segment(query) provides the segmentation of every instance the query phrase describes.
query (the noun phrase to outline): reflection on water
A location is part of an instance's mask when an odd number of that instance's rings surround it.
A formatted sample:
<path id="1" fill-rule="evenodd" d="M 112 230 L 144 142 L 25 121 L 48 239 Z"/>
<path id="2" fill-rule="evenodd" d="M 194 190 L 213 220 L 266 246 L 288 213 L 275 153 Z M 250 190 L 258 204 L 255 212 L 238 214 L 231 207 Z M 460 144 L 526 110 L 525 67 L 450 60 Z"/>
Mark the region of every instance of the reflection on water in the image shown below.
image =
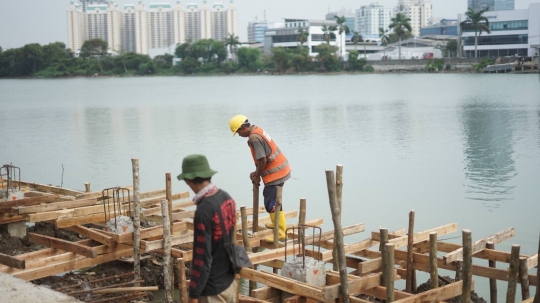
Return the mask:
<path id="1" fill-rule="evenodd" d="M 485 206 L 489 209 L 497 208 L 505 201 L 513 199 L 513 190 L 515 186 L 511 185 L 511 181 L 517 174 L 513 157 L 514 149 L 513 145 L 514 117 L 515 112 L 510 109 L 483 102 L 463 104 L 462 113 L 464 140 L 464 171 L 467 178 L 466 188 L 466 197 L 475 200 L 486 201 Z"/>

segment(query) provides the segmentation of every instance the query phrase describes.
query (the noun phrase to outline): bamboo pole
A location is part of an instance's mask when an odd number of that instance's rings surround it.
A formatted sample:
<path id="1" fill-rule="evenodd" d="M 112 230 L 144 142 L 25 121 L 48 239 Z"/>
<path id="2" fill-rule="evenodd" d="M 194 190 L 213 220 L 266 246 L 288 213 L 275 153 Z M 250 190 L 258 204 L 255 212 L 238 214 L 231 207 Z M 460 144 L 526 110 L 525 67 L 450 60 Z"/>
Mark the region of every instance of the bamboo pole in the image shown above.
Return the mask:
<path id="1" fill-rule="evenodd" d="M 472 278 L 472 238 L 471 231 L 467 229 L 462 230 L 463 244 L 463 275 L 462 298 L 462 303 L 471 303 Z"/>
<path id="2" fill-rule="evenodd" d="M 536 287 L 536 291 L 534 301 L 534 303 L 540 303 L 540 285 L 537 285 Z M 537 267 L 537 277 L 540 277 L 540 263 Z M 540 238 L 539 236 L 538 254 L 539 258 L 540 256 Z M 540 68 L 539 69 L 540 71 Z"/>
<path id="3" fill-rule="evenodd" d="M 274 229 L 273 231 L 274 241 L 273 245 L 274 249 L 280 248 L 279 247 L 279 220 L 281 211 L 282 201 L 282 187 L 277 185 L 276 201 L 274 215 Z M 276 275 L 278 272 L 278 268 L 273 268 L 273 271 Z"/>
<path id="4" fill-rule="evenodd" d="M 490 291 L 490 303 L 497 303 L 497 286 L 496 279 L 489 279 Z M 494 242 L 487 242 L 486 244 L 486 248 L 494 250 L 495 246 Z M 496 261 L 490 260 L 488 262 L 488 266 L 491 268 L 496 268 Z"/>
<path id="5" fill-rule="evenodd" d="M 519 264 L 519 259 L 520 245 L 512 245 L 511 252 L 511 258 L 509 266 L 508 284 L 506 300 L 507 303 L 514 303 L 515 301 L 517 284 L 517 280 Z"/>
<path id="6" fill-rule="evenodd" d="M 339 207 L 340 214 L 341 216 L 342 202 L 342 186 L 343 188 L 342 180 L 343 166 L 341 165 L 336 165 L 336 200 Z M 334 244 L 332 253 L 333 257 L 333 270 L 338 272 L 339 268 L 337 253 L 337 246 L 335 245 Z"/>
<path id="7" fill-rule="evenodd" d="M 173 221 L 172 208 L 172 190 L 171 177 L 171 173 L 166 173 L 165 177 L 166 179 L 166 199 L 167 199 L 170 227 L 171 235 L 173 232 Z M 171 293 L 174 294 L 174 262 L 170 261 L 170 267 L 169 271 L 171 274 L 172 279 L 171 284 Z"/>
<path id="8" fill-rule="evenodd" d="M 414 247 L 413 245 L 414 229 L 414 225 L 415 211 L 411 210 L 409 214 L 408 238 L 407 255 L 407 260 L 406 283 L 406 292 L 412 293 L 415 289 L 414 281 L 413 256 L 413 251 Z"/>
<path id="9" fill-rule="evenodd" d="M 170 233 L 171 235 L 170 226 L 170 220 L 169 216 L 168 201 L 165 199 L 161 199 L 161 207 L 163 219 L 163 243 L 164 249 L 163 256 L 164 260 L 163 271 L 164 275 L 165 297 L 167 303 L 173 302 L 172 293 L 172 285 L 170 269 L 171 253 Z"/>
<path id="10" fill-rule="evenodd" d="M 299 228 L 299 238 L 298 242 L 303 246 L 301 247 L 305 247 L 304 238 L 305 240 L 305 235 L 304 230 L 302 227 L 306 222 L 306 205 L 307 201 L 304 197 L 300 199 L 300 203 L 299 222 L 298 220 Z"/>
<path id="11" fill-rule="evenodd" d="M 158 291 L 158 286 L 149 286 L 145 287 L 126 287 L 114 288 L 104 289 L 92 291 L 93 294 L 105 294 L 114 293 L 129 292 L 150 291 Z"/>
<path id="12" fill-rule="evenodd" d="M 257 184 L 253 184 L 253 219 L 252 230 L 253 232 L 257 232 L 258 230 L 258 218 L 259 198 L 259 185 Z"/>
<path id="13" fill-rule="evenodd" d="M 522 256 L 519 260 L 519 274 L 521 282 L 521 287 L 522 301 L 523 301 L 530 298 L 529 282 L 529 278 L 527 264 L 527 258 L 523 257 Z"/>
<path id="14" fill-rule="evenodd" d="M 249 242 L 248 231 L 247 216 L 246 207 L 242 205 L 240 209 L 241 213 L 242 231 L 242 237 L 244 245 L 245 250 L 248 251 L 252 251 L 252 249 Z M 257 288 L 257 284 L 255 281 L 249 280 L 249 293 L 251 297 L 253 290 Z"/>
<path id="15" fill-rule="evenodd" d="M 133 237 L 133 246 L 134 252 L 133 256 L 134 262 L 134 280 L 138 280 L 141 276 L 140 265 L 140 200 L 139 198 L 140 188 L 139 159 L 132 158 L 133 191 L 133 204 L 134 208 L 133 219 L 134 228 Z M 139 284 L 135 285 L 139 287 Z"/>
<path id="16" fill-rule="evenodd" d="M 388 229 L 386 228 L 380 228 L 380 238 L 379 251 L 381 252 L 381 256 L 384 256 L 385 252 L 385 246 L 388 242 Z M 386 265 L 383 261 L 382 266 L 382 280 L 384 285 L 386 285 L 386 280 L 385 267 Z"/>
<path id="17" fill-rule="evenodd" d="M 330 207 L 332 215 L 332 219 L 334 224 L 334 240 L 333 245 L 337 246 L 339 270 L 340 276 L 340 296 L 342 300 L 342 303 L 349 303 L 348 289 L 347 270 L 346 266 L 344 249 L 343 236 L 341 221 L 341 213 L 340 208 L 337 202 L 336 195 L 336 184 L 334 180 L 334 171 L 328 170 L 326 172 L 326 176 Z"/>
<path id="18" fill-rule="evenodd" d="M 91 192 L 90 189 L 90 183 L 86 182 L 85 184 L 84 182 L 85 188 L 85 192 L 87 193 Z"/>
<path id="19" fill-rule="evenodd" d="M 386 277 L 384 286 L 386 287 L 386 302 L 389 303 L 394 301 L 394 252 L 395 246 L 391 243 L 386 243 L 385 246 L 382 262 L 384 264 L 384 274 Z"/>
<path id="20" fill-rule="evenodd" d="M 185 262 L 183 258 L 179 258 L 177 259 L 178 269 L 178 284 L 177 286 L 179 290 L 179 302 L 182 303 L 187 303 L 188 301 L 188 297 L 187 282 L 185 270 Z"/>
<path id="21" fill-rule="evenodd" d="M 437 232 L 432 232 L 430 233 L 429 248 L 430 246 L 429 253 L 430 266 L 429 268 L 430 272 L 431 288 L 433 289 L 438 288 L 439 284 L 438 276 L 437 257 Z"/>

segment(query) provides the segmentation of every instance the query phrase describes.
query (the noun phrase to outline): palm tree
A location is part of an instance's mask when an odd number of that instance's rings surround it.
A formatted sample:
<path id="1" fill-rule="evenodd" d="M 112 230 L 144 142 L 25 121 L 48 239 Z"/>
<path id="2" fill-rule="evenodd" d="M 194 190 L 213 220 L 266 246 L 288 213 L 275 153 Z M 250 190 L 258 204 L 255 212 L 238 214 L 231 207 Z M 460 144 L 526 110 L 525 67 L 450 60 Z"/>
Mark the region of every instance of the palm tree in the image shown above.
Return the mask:
<path id="1" fill-rule="evenodd" d="M 309 32 L 310 31 L 306 30 L 300 26 L 299 25 L 297 32 L 297 40 L 300 44 L 301 47 L 303 47 L 303 44 L 307 42 L 309 36 Z"/>
<path id="2" fill-rule="evenodd" d="M 359 41 L 360 43 L 363 39 L 362 35 L 360 34 L 356 31 L 354 31 L 353 36 L 352 35 L 351 40 L 355 46 L 355 51 L 357 51 L 357 45 Z"/>
<path id="3" fill-rule="evenodd" d="M 488 9 L 476 11 L 470 6 L 465 14 L 467 16 L 467 20 L 461 22 L 461 27 L 468 26 L 466 27 L 474 29 L 475 33 L 475 58 L 477 58 L 478 32 L 480 36 L 484 30 L 486 32 L 491 34 L 489 27 L 489 20 L 483 15 Z"/>
<path id="4" fill-rule="evenodd" d="M 385 48 L 384 48 L 383 52 L 383 56 L 385 56 L 385 52 L 386 46 L 387 46 L 389 41 L 389 37 L 388 30 L 386 30 L 382 27 L 380 27 L 379 30 L 379 37 L 381 40 L 381 42 Z"/>
<path id="5" fill-rule="evenodd" d="M 401 60 L 401 39 L 405 36 L 407 32 L 411 32 L 412 28 L 410 24 L 411 19 L 400 13 L 399 13 L 393 18 L 391 18 L 391 23 L 388 28 L 392 29 L 393 27 L 395 35 L 398 37 L 399 49 L 399 60 Z"/>
<path id="6" fill-rule="evenodd" d="M 234 55 L 234 50 L 235 50 L 237 46 L 241 44 L 238 37 L 233 34 L 229 34 L 229 35 L 224 41 L 226 46 L 229 46 L 229 48 L 231 55 L 231 60 L 233 59 Z"/>
<path id="7" fill-rule="evenodd" d="M 325 41 L 329 44 L 330 39 L 335 39 L 336 37 L 335 33 L 334 33 L 337 29 L 337 27 L 335 26 L 329 26 L 323 25 L 322 29 L 323 33 L 323 37 Z"/>
<path id="8" fill-rule="evenodd" d="M 343 33 L 348 34 L 349 34 L 350 31 L 348 26 L 345 24 L 346 20 L 345 16 L 342 16 L 340 17 L 336 15 L 333 17 L 336 19 L 338 31 L 340 38 L 339 50 L 340 54 L 340 58 L 342 57 L 341 54 L 341 38 Z"/>

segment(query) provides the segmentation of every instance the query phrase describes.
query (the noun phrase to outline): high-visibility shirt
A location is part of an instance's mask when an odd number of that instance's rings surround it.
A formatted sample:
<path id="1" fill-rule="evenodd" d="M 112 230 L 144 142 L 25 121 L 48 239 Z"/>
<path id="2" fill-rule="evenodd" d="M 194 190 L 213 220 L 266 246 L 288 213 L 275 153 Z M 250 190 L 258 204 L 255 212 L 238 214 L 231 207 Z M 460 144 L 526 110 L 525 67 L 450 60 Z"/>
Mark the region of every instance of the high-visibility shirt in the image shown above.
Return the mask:
<path id="1" fill-rule="evenodd" d="M 285 177 L 289 174 L 291 170 L 287 159 L 269 135 L 260 127 L 254 126 L 250 134 L 256 134 L 260 136 L 267 143 L 271 150 L 270 155 L 266 157 L 267 161 L 266 166 L 263 171 L 261 175 L 264 184 L 267 184 Z M 250 148 L 253 159 L 256 165 L 258 163 L 253 146 L 248 141 L 248 145 Z"/>

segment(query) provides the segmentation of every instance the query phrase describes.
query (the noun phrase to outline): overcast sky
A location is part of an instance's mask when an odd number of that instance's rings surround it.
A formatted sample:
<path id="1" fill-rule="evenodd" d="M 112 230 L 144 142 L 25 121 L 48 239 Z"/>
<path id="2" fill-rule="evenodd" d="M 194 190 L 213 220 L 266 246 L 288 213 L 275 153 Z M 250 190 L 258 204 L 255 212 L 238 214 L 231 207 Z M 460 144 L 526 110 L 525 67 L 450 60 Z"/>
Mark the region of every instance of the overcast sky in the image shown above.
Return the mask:
<path id="1" fill-rule="evenodd" d="M 66 10 L 69 5 L 70 0 L 0 0 L 1 7 L 0 12 L 0 46 L 4 49 L 22 46 L 29 43 L 35 43 L 46 44 L 51 42 L 60 41 L 67 44 L 67 23 Z M 266 16 L 268 21 L 278 21 L 282 18 L 300 18 L 323 19 L 330 8 L 333 12 L 342 8 L 354 10 L 375 1 L 369 0 L 269 0 L 234 0 L 238 13 L 239 36 L 241 41 L 247 41 L 247 24 L 257 16 L 261 20 L 266 9 Z M 456 18 L 458 13 L 463 13 L 467 6 L 467 0 L 432 0 L 433 6 L 433 17 L 438 18 Z M 538 0 L 515 0 L 516 9 L 528 8 L 529 3 L 540 1 Z M 397 4 L 398 0 L 378 0 L 379 4 L 392 8 Z M 184 7 L 188 3 L 195 3 L 202 4 L 202 0 L 181 0 Z M 147 5 L 152 2 L 177 2 L 174 0 L 143 0 Z M 120 7 L 127 3 L 136 3 L 138 0 L 118 0 Z M 229 0 L 215 0 L 228 5 Z M 215 1 L 208 0 L 209 5 Z"/>

